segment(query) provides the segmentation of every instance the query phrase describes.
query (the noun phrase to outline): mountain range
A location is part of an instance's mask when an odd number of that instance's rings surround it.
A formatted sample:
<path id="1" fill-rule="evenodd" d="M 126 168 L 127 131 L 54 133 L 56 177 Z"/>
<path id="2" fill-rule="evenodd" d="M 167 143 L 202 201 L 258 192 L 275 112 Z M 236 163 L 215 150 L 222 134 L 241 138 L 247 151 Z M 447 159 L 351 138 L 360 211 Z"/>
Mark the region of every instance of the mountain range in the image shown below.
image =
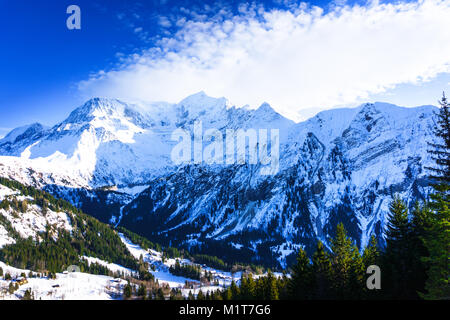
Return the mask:
<path id="1" fill-rule="evenodd" d="M 114 99 L 93 98 L 69 114 L 68 118 L 50 128 L 38 123 L 14 129 L 0 141 L 0 176 L 42 189 L 68 201 L 101 221 L 124 227 L 159 243 L 188 248 L 192 251 L 218 255 L 224 259 L 285 267 L 292 261 L 296 249 L 302 246 L 311 254 L 319 238 L 328 247 L 329 237 L 333 237 L 337 223 L 343 223 L 349 234 L 360 248 L 366 246 L 371 235 L 375 235 L 382 246 L 388 214 L 388 207 L 393 195 L 398 194 L 409 203 L 426 198 L 429 191 L 424 167 L 431 164 L 426 145 L 433 140 L 435 106 L 405 108 L 386 103 L 366 103 L 354 108 L 333 109 L 321 112 L 308 120 L 298 123 L 284 117 L 266 103 L 255 109 L 234 107 L 224 98 L 211 98 L 201 91 L 175 104 L 163 102 L 147 103 L 128 103 Z M 177 128 L 191 132 L 195 123 L 201 121 L 204 130 L 216 129 L 225 134 L 226 130 L 279 129 L 279 157 L 278 170 L 269 175 L 262 173 L 263 164 L 244 163 L 222 164 L 192 163 L 175 164 L 170 157 L 176 143 L 171 136 Z"/>

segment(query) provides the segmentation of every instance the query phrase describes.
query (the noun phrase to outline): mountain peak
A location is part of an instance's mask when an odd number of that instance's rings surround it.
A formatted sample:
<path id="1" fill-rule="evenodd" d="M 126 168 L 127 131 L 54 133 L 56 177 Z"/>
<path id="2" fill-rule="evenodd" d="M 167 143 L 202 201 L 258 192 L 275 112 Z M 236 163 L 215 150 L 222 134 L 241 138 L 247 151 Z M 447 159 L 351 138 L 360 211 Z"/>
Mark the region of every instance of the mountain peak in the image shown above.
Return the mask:
<path id="1" fill-rule="evenodd" d="M 203 90 L 199 92 L 191 95 L 187 97 L 177 104 L 180 106 L 184 106 L 188 109 L 196 109 L 200 108 L 202 109 L 208 107 L 215 109 L 218 107 L 226 107 L 227 103 L 227 99 L 223 97 L 221 98 L 214 98 L 207 95 Z"/>
<path id="2" fill-rule="evenodd" d="M 256 109 L 259 111 L 267 112 L 271 112 L 276 113 L 276 111 L 271 107 L 269 103 L 265 102 L 264 102 Z"/>
<path id="3" fill-rule="evenodd" d="M 28 136 L 32 136 L 45 130 L 46 130 L 46 126 L 45 128 L 42 124 L 36 122 L 29 125 L 22 126 L 14 129 L 9 132 L 3 139 L 0 139 L 1 144 L 2 143 L 13 143 L 18 139 L 24 138 L 24 137 Z"/>
<path id="4" fill-rule="evenodd" d="M 81 106 L 72 111 L 69 116 L 64 122 L 67 123 L 79 123 L 88 122 L 94 118 L 98 116 L 110 116 L 116 113 L 122 113 L 125 108 L 126 104 L 116 99 L 112 99 L 96 97 L 90 99 Z"/>

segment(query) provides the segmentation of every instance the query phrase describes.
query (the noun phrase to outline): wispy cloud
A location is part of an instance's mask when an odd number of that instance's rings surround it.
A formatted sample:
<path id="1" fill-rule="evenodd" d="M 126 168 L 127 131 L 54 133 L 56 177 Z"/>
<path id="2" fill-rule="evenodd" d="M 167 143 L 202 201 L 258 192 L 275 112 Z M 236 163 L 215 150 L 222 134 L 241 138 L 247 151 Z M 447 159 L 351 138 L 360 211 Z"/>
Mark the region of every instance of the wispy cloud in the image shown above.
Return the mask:
<path id="1" fill-rule="evenodd" d="M 267 10 L 259 4 L 241 5 L 240 15 L 232 15 L 226 10 L 214 18 L 197 15 L 189 10 L 189 18 L 178 17 L 175 24 L 181 28 L 174 34 L 159 41 L 156 46 L 122 60 L 122 64 L 117 69 L 96 74 L 79 84 L 80 91 L 87 96 L 97 95 L 131 99 L 176 101 L 191 93 L 203 90 L 214 96 L 225 96 L 238 105 L 250 104 L 256 106 L 266 100 L 285 115 L 296 117 L 298 110 L 314 107 L 328 107 L 350 103 L 374 93 L 379 93 L 403 83 L 418 83 L 429 80 L 442 72 L 450 72 L 450 1 L 425 0 L 409 3 L 383 4 L 373 1 L 368 6 L 347 6 L 344 2 L 336 1 L 336 6 L 326 13 L 319 7 L 308 7 L 304 4 L 291 5 L 285 10 Z"/>

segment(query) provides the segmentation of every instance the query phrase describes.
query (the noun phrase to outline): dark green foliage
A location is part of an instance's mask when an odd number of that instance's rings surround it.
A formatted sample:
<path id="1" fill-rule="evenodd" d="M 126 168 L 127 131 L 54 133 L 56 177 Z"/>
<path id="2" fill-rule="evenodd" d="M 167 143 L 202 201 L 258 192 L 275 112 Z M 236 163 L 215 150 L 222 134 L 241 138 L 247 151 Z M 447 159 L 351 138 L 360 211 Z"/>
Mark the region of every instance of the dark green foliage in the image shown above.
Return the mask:
<path id="1" fill-rule="evenodd" d="M 154 300 L 165 300 L 165 296 L 163 291 L 162 288 L 158 288 L 157 290 L 154 298 L 156 299 Z"/>
<path id="2" fill-rule="evenodd" d="M 378 249 L 376 236 L 372 235 L 368 244 L 363 253 L 363 261 L 365 265 L 366 266 L 375 265 L 379 265 L 380 263 L 380 252 Z"/>
<path id="3" fill-rule="evenodd" d="M 305 300 L 311 298 L 311 288 L 314 282 L 313 274 L 311 265 L 306 253 L 303 249 L 300 249 L 297 256 L 297 260 L 296 264 L 292 268 L 291 280 L 289 284 L 290 296 L 295 299 Z"/>
<path id="4" fill-rule="evenodd" d="M 450 182 L 450 105 L 444 93 L 440 103 L 440 110 L 437 119 L 436 127 L 434 128 L 435 140 L 433 143 L 429 143 L 431 149 L 428 151 L 435 163 L 435 166 L 426 168 L 431 171 L 430 178 L 437 184 L 443 183 L 448 185 Z"/>
<path id="5" fill-rule="evenodd" d="M 137 295 L 143 299 L 145 299 L 147 294 L 147 290 L 145 285 L 143 284 L 141 284 L 138 289 Z"/>
<path id="6" fill-rule="evenodd" d="M 121 233 L 128 239 L 132 242 L 139 245 L 142 248 L 146 250 L 148 249 L 152 249 L 161 253 L 162 249 L 161 245 L 152 242 L 145 238 L 141 236 L 122 227 L 118 227 L 117 230 Z"/>
<path id="7" fill-rule="evenodd" d="M 449 282 L 450 268 L 450 189 L 450 185 L 446 184 L 442 184 L 436 187 L 436 193 L 432 195 L 432 201 L 430 204 L 433 214 L 430 215 L 430 225 L 426 229 L 426 233 L 424 237 L 424 244 L 428 254 L 423 260 L 426 264 L 428 268 L 427 273 L 428 278 L 425 287 L 426 290 L 422 296 L 426 299 L 430 299 L 434 300 L 439 299 L 450 299 L 450 286 Z"/>
<path id="8" fill-rule="evenodd" d="M 318 241 L 317 247 L 312 259 L 312 269 L 314 276 L 314 288 L 315 292 L 314 299 L 327 299 L 332 298 L 328 290 L 331 287 L 332 275 L 331 263 L 329 255 L 325 250 L 323 243 L 320 241 Z"/>
<path id="9" fill-rule="evenodd" d="M 176 288 L 172 288 L 171 292 L 170 293 L 170 300 L 184 300 L 184 298 L 180 289 Z"/>
<path id="10" fill-rule="evenodd" d="M 241 297 L 244 300 L 252 300 L 256 298 L 256 284 L 252 276 L 252 273 L 247 276 L 243 275 L 242 273 L 241 281 L 240 285 Z"/>
<path id="11" fill-rule="evenodd" d="M 410 254 L 410 263 L 411 274 L 410 285 L 410 290 L 415 292 L 411 294 L 414 299 L 419 299 L 419 294 L 425 292 L 425 285 L 427 278 L 427 274 L 429 267 L 425 261 L 429 256 L 429 252 L 425 245 L 425 240 L 428 234 L 431 224 L 432 211 L 428 204 L 420 205 L 417 203 L 411 212 L 409 237 L 411 251 Z"/>
<path id="12" fill-rule="evenodd" d="M 434 193 L 431 196 L 431 200 L 429 204 L 431 212 L 423 239 L 428 255 L 422 258 L 427 267 L 427 278 L 425 286 L 425 291 L 420 295 L 426 299 L 450 299 L 450 286 L 449 282 L 450 266 L 450 181 L 450 107 L 444 93 L 440 103 L 440 110 L 436 126 L 434 131 L 437 141 L 431 144 L 432 149 L 429 151 L 435 163 L 434 167 L 428 168 L 432 173 L 430 177 L 433 182 Z"/>
<path id="13" fill-rule="evenodd" d="M 8 287 L 8 291 L 11 295 L 12 294 L 19 288 L 17 284 L 17 283 L 10 282 Z"/>
<path id="14" fill-rule="evenodd" d="M 169 268 L 170 273 L 174 274 L 172 275 L 180 276 L 192 279 L 199 280 L 200 280 L 201 276 L 202 275 L 200 266 L 196 265 L 184 264 L 180 264 L 179 260 L 177 258 L 175 265 Z"/>
<path id="15" fill-rule="evenodd" d="M 197 295 L 197 300 L 205 300 L 205 297 L 202 291 L 203 290 L 199 290 L 198 294 Z"/>
<path id="16" fill-rule="evenodd" d="M 431 212 L 427 205 L 421 206 L 417 203 L 410 216 L 405 203 L 396 196 L 390 206 L 390 214 L 387 232 L 386 249 L 383 255 L 383 268 L 386 297 L 393 299 L 419 299 L 419 292 L 424 292 L 424 287 L 426 279 L 427 266 L 424 262 L 424 258 L 429 256 L 428 251 L 423 242 L 426 237 L 430 222 Z"/>
<path id="17" fill-rule="evenodd" d="M 23 297 L 22 300 L 34 300 L 34 295 L 31 290 L 32 289 L 27 289 L 25 292 Z"/>
<path id="18" fill-rule="evenodd" d="M 200 264 L 204 264 L 210 267 L 221 270 L 228 271 L 230 270 L 230 267 L 221 259 L 217 257 L 203 254 L 194 254 L 193 257 L 193 261 L 196 263 Z"/>
<path id="19" fill-rule="evenodd" d="M 163 252 L 163 256 L 166 258 L 181 258 L 185 256 L 186 252 L 183 251 L 185 250 L 180 251 L 176 248 L 172 247 L 166 247 Z"/>
<path id="20" fill-rule="evenodd" d="M 363 288 L 362 277 L 365 270 L 357 247 L 353 244 L 351 239 L 347 235 L 346 231 L 343 224 L 337 224 L 336 235 L 331 241 L 331 254 L 332 274 L 331 272 L 332 290 L 335 299 L 354 299 L 359 297 L 360 293 Z"/>
<path id="21" fill-rule="evenodd" d="M 128 282 L 124 287 L 123 291 L 123 295 L 124 299 L 128 299 L 131 298 L 132 294 L 132 288 L 130 284 Z"/>

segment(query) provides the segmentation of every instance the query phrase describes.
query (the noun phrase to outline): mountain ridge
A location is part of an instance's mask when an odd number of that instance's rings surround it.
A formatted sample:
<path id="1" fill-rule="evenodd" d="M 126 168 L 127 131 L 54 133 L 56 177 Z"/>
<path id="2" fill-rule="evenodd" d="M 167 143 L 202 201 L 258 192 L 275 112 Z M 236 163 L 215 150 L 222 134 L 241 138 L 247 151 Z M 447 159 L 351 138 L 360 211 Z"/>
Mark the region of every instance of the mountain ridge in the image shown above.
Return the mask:
<path id="1" fill-rule="evenodd" d="M 365 103 L 358 107 L 326 110 L 305 121 L 297 123 L 285 118 L 265 103 L 255 110 L 232 107 L 225 98 L 211 98 L 201 91 L 176 104 L 158 103 L 146 105 L 131 105 L 115 99 L 94 98 L 72 112 L 67 119 L 44 132 L 19 139 L 0 140 L 0 174 L 47 190 L 75 204 L 104 221 L 121 225 L 162 243 L 166 241 L 200 250 L 213 251 L 218 245 L 229 258 L 245 251 L 249 259 L 285 265 L 297 247 L 312 248 L 318 238 L 326 244 L 337 223 L 342 221 L 360 247 L 365 247 L 371 234 L 375 234 L 382 243 L 389 199 L 396 192 L 411 202 L 427 197 L 426 176 L 423 169 L 430 161 L 425 148 L 432 137 L 433 117 L 437 108 L 432 106 L 405 108 L 386 103 Z M 171 163 L 170 151 L 176 143 L 170 139 L 171 133 L 178 128 L 190 130 L 195 121 L 201 121 L 204 129 L 213 128 L 223 132 L 228 129 L 275 128 L 280 129 L 280 148 L 279 171 L 272 176 L 262 176 L 260 164 L 206 165 L 187 164 L 178 166 Z M 125 194 L 120 191 L 139 187 L 138 194 Z M 234 243 L 223 248 L 218 242 Z"/>

